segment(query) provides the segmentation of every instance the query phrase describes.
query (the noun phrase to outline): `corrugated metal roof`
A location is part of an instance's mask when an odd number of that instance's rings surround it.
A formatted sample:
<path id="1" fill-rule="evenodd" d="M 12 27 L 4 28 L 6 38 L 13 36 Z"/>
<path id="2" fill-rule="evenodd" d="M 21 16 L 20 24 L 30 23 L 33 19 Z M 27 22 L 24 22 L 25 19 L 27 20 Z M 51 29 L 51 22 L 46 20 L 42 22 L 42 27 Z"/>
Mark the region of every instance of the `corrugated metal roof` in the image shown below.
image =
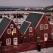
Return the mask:
<path id="1" fill-rule="evenodd" d="M 11 20 L 7 18 L 3 18 L 3 19 L 0 24 L 0 37 L 1 35 L 10 22 Z"/>
<path id="2" fill-rule="evenodd" d="M 30 14 L 29 14 L 26 20 L 27 21 L 31 22 L 33 28 L 34 27 L 35 27 L 42 16 L 44 14 L 32 13 Z"/>
<path id="3" fill-rule="evenodd" d="M 30 13 L 26 19 L 26 22 L 25 20 L 20 28 L 20 31 L 23 33 L 25 33 L 27 30 L 29 26 L 29 21 L 34 29 L 34 26 L 35 28 L 38 23 L 43 14 L 34 13 Z"/>
<path id="4" fill-rule="evenodd" d="M 30 24 L 29 22 L 24 21 L 21 27 L 20 28 L 20 32 L 25 33 L 27 30 Z"/>

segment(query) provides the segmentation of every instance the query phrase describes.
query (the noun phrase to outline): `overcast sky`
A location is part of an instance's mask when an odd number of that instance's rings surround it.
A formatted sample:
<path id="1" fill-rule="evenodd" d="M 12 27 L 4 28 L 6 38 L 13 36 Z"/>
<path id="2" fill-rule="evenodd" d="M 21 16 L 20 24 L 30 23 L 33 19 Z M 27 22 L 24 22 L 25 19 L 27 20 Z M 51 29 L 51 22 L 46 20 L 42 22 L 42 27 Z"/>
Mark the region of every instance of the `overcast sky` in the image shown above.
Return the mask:
<path id="1" fill-rule="evenodd" d="M 0 6 L 21 6 L 30 7 L 28 6 L 33 7 L 43 7 L 53 5 L 53 0 L 0 0 Z"/>

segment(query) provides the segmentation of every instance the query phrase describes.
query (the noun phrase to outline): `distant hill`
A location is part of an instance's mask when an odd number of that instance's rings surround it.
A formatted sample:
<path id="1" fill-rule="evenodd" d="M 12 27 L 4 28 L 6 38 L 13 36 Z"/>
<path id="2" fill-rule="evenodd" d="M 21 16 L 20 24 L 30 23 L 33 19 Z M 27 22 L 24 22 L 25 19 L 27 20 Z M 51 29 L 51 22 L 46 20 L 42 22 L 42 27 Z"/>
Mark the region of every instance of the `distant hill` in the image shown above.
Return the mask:
<path id="1" fill-rule="evenodd" d="M 53 8 L 53 4 L 52 6 L 48 6 L 45 8 Z"/>
<path id="2" fill-rule="evenodd" d="M 0 11 L 15 11 L 19 10 L 20 12 L 20 10 L 27 11 L 35 11 L 46 12 L 50 12 L 51 11 L 52 13 L 53 9 L 53 4 L 52 6 L 42 7 L 21 7 L 17 6 L 19 7 L 15 7 L 11 6 L 13 7 L 9 6 L 0 6 Z"/>

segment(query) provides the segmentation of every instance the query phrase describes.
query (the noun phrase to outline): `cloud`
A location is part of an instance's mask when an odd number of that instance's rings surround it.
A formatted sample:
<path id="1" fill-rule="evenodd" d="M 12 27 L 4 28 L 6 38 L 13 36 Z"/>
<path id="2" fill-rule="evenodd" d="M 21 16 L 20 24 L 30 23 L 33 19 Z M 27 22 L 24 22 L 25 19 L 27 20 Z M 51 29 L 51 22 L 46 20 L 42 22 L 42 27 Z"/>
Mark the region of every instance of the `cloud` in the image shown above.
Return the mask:
<path id="1" fill-rule="evenodd" d="M 31 6 L 35 7 L 40 6 L 44 6 L 53 5 L 53 0 L 0 0 L 0 6 L 28 6 L 26 7 Z"/>

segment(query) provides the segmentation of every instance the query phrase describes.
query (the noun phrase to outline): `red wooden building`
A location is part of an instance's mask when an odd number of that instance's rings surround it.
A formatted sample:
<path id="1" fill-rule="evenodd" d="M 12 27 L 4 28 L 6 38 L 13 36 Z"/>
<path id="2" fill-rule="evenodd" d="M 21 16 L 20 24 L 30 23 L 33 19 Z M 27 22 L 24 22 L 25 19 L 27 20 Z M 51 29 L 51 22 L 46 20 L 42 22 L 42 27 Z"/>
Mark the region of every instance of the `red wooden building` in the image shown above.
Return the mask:
<path id="1" fill-rule="evenodd" d="M 52 47 L 53 45 L 52 41 L 53 43 L 53 39 L 51 38 L 53 35 L 51 35 L 52 31 L 51 33 L 52 29 L 50 22 L 51 20 L 47 17 L 49 16 L 47 16 L 43 13 L 44 14 L 40 13 L 30 13 L 27 17 L 26 19 L 21 26 L 19 30 L 18 29 L 16 25 L 15 25 L 13 21 L 7 18 L 3 18 L 3 19 L 0 24 L 0 52 L 1 52 L 5 53 L 3 52 L 8 53 L 15 53 L 23 51 L 31 50 L 36 49 L 40 50 L 42 48 Z"/>
<path id="2" fill-rule="evenodd" d="M 20 29 L 20 32 L 26 34 L 24 35 L 28 35 L 30 40 L 31 45 L 33 45 L 33 50 L 34 48 L 37 49 L 35 48 L 40 49 L 39 46 L 42 48 L 52 47 L 53 45 L 52 41 L 53 43 L 53 41 L 51 37 L 52 37 L 51 32 L 52 31 L 51 24 L 50 25 L 51 19 L 50 21 L 51 17 L 50 19 L 48 15 L 47 17 L 44 13 L 30 13 L 26 19 L 26 21 L 24 21 Z M 23 31 L 23 29 L 24 29 L 24 30 Z"/>
<path id="3" fill-rule="evenodd" d="M 13 49 L 13 45 L 17 45 L 21 42 L 17 40 L 20 38 L 18 38 L 20 35 L 19 31 L 18 31 L 17 27 L 12 20 L 11 20 L 7 18 L 3 18 L 3 19 L 0 24 L 0 47 L 2 47 L 2 51 L 0 52 L 5 52 L 6 49 L 9 53 L 8 48 L 11 50 L 11 46 L 12 48 Z M 19 43 L 18 44 L 18 42 L 19 42 Z M 13 51 L 13 50 L 12 50 L 12 51 Z"/>

